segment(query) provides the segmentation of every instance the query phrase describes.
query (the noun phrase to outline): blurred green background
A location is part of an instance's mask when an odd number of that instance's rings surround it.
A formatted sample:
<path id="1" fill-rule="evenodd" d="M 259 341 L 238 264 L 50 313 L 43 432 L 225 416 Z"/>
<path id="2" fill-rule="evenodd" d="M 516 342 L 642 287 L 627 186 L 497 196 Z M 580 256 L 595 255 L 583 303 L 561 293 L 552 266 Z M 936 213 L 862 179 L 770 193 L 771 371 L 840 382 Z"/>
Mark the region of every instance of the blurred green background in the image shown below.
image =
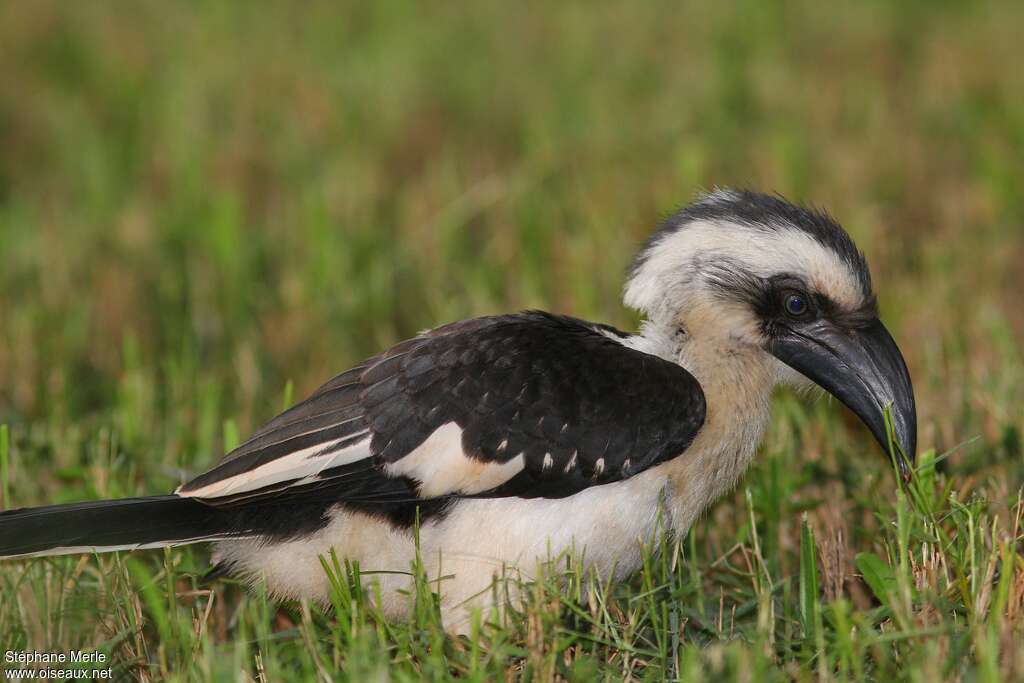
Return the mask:
<path id="1" fill-rule="evenodd" d="M 663 215 L 712 185 L 746 185 L 826 207 L 851 231 L 870 257 L 883 308 L 920 384 L 923 446 L 951 446 L 965 436 L 956 418 L 966 401 L 999 423 L 985 403 L 985 378 L 1008 377 L 999 346 L 1017 344 L 1024 330 L 1020 293 L 1024 276 L 1024 110 L 1020 3 L 883 3 L 432 4 L 388 1 L 370 3 L 114 3 L 6 2 L 0 10 L 0 416 L 14 424 L 59 412 L 73 421 L 103 410 L 132 388 L 131 375 L 152 376 L 145 420 L 121 436 L 146 440 L 154 429 L 173 429 L 182 439 L 165 459 L 211 459 L 219 448 L 189 416 L 196 396 L 215 402 L 217 416 L 236 415 L 243 433 L 274 412 L 289 378 L 300 395 L 349 364 L 427 326 L 474 315 L 538 306 L 628 326 L 633 320 L 619 303 L 624 270 L 633 252 Z M 215 397 L 195 388 L 212 382 Z"/>
<path id="2" fill-rule="evenodd" d="M 1021 455 L 1024 316 L 1024 2 L 420 3 L 389 0 L 363 3 L 63 2 L 0 2 L 0 421 L 11 427 L 8 507 L 93 497 L 163 492 L 209 463 L 233 442 L 339 370 L 423 328 L 474 315 L 539 307 L 632 328 L 638 321 L 619 302 L 629 258 L 660 219 L 704 188 L 727 184 L 775 192 L 831 210 L 868 254 L 885 319 L 905 351 L 918 392 L 922 449 L 945 450 L 980 436 L 945 462 L 964 484 L 989 481 L 988 496 L 1005 500 L 1024 483 Z M 803 421 L 790 400 L 777 419 L 765 450 L 801 464 L 868 447 L 856 420 L 836 409 L 811 408 L 821 420 Z M 870 497 L 846 516 L 864 523 L 860 543 L 869 547 L 873 527 Z M 794 451 L 792 423 L 800 426 L 802 453 Z M 803 502 L 823 496 L 812 480 Z"/>

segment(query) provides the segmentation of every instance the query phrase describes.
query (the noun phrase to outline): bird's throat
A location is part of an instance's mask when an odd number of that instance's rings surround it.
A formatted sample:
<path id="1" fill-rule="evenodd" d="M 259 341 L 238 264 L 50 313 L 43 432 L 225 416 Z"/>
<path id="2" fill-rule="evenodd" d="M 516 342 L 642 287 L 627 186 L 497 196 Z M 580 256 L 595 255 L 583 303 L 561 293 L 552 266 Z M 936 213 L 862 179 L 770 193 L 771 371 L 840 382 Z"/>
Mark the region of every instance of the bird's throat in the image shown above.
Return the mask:
<path id="1" fill-rule="evenodd" d="M 770 414 L 771 397 L 775 379 L 770 357 L 758 348 L 725 339 L 707 339 L 686 330 L 676 330 L 645 328 L 642 335 L 646 340 L 636 347 L 677 362 L 698 380 L 705 395 L 706 419 L 696 438 L 683 455 L 660 466 L 668 476 L 668 510 L 676 533 L 685 533 L 695 518 L 719 497 L 734 487 L 752 459 L 763 436 Z"/>

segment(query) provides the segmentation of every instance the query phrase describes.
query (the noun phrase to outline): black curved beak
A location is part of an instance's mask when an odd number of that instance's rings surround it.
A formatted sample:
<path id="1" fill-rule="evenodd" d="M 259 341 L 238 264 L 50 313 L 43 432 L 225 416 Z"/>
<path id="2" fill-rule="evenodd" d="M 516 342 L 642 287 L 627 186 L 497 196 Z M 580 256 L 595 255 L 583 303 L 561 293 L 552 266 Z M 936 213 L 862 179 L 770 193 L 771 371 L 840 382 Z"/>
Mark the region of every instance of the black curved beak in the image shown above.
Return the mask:
<path id="1" fill-rule="evenodd" d="M 857 329 L 846 329 L 830 321 L 823 319 L 783 330 L 769 343 L 769 351 L 781 361 L 801 373 L 837 398 L 862 420 L 885 451 L 892 453 L 904 481 L 909 481 L 916 450 L 917 423 L 914 393 L 906 364 L 899 349 L 886 328 L 877 318 Z M 884 414 L 885 407 L 890 407 L 893 430 L 891 447 Z"/>

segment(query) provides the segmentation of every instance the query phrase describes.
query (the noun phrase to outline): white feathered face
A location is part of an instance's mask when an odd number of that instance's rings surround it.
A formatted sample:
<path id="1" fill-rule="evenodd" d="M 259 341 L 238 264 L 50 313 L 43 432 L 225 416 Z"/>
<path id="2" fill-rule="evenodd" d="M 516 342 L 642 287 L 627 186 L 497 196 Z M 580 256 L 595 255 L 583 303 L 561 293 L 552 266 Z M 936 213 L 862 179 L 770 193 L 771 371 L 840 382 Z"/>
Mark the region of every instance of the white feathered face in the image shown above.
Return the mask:
<path id="1" fill-rule="evenodd" d="M 716 191 L 682 210 L 663 224 L 634 262 L 625 291 L 625 303 L 655 320 L 707 313 L 737 326 L 719 325 L 716 332 L 756 345 L 764 341 L 763 330 L 779 313 L 802 317 L 818 312 L 853 316 L 876 315 L 870 276 L 865 259 L 844 230 L 826 214 L 796 207 L 778 198 L 748 192 Z"/>
<path id="2" fill-rule="evenodd" d="M 888 446 L 882 409 L 891 405 L 899 443 L 910 458 L 916 446 L 916 416 L 913 393 L 905 363 L 890 335 L 879 320 L 867 263 L 846 232 L 826 214 L 792 205 L 778 197 L 738 191 L 715 191 L 670 218 L 649 241 L 633 265 L 625 293 L 625 303 L 645 313 L 655 324 L 680 325 L 708 343 L 765 354 L 779 361 L 778 379 L 797 385 L 808 380 L 833 394 L 860 416 L 884 447 Z M 910 472 L 905 460 L 901 460 L 904 472 Z"/>

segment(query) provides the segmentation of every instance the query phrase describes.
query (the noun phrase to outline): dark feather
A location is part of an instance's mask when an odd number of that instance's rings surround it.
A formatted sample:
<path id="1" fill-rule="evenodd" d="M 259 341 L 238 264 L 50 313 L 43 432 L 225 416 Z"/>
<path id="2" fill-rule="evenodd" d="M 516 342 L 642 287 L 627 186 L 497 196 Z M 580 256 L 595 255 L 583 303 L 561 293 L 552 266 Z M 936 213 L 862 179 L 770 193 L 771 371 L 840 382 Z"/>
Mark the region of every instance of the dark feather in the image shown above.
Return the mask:
<path id="1" fill-rule="evenodd" d="M 276 418 L 216 467 L 180 489 L 184 493 L 223 480 L 300 449 L 323 443 L 324 457 L 342 447 L 331 443 L 352 433 L 348 446 L 369 437 L 367 460 L 323 471 L 315 481 L 280 482 L 260 489 L 206 500 L 211 505 L 241 509 L 301 503 L 323 506 L 318 520 L 333 503 L 371 512 L 400 523 L 414 519 L 417 506 L 422 518 L 442 512 L 460 492 L 425 501 L 417 498 L 420 482 L 388 476 L 383 467 L 400 461 L 443 425 L 454 422 L 462 429 L 465 455 L 486 462 L 503 463 L 521 453 L 525 461 L 525 471 L 483 496 L 563 497 L 594 485 L 618 481 L 683 453 L 705 419 L 703 394 L 696 380 L 682 367 L 622 345 L 625 334 L 576 319 L 534 311 L 522 314 L 475 319 L 447 325 L 403 343 L 328 382 L 307 399 Z"/>

